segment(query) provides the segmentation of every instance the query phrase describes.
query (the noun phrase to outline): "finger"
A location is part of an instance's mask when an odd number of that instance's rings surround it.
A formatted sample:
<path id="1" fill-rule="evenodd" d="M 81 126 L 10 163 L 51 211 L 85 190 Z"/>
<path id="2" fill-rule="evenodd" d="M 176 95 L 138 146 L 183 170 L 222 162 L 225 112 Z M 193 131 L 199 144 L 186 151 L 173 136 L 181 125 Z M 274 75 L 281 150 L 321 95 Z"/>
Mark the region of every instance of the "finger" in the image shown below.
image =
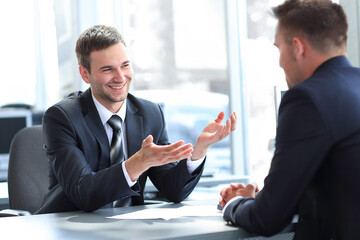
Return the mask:
<path id="1" fill-rule="evenodd" d="M 230 121 L 231 120 L 227 119 L 225 127 L 224 125 L 220 126 L 222 127 L 222 130 L 219 136 L 218 133 L 218 132 L 216 132 L 217 138 L 218 136 L 218 141 L 222 140 L 223 139 L 229 135 L 230 133 Z M 219 131 L 220 127 L 219 127 L 218 131 Z"/>
<path id="2" fill-rule="evenodd" d="M 215 136 L 216 141 L 217 141 L 221 140 L 222 136 L 225 126 L 221 125 L 220 125 L 215 133 L 214 138 Z"/>
<path id="3" fill-rule="evenodd" d="M 231 131 L 234 131 L 236 129 L 237 117 L 235 113 L 235 112 L 230 116 L 231 122 Z"/>
<path id="4" fill-rule="evenodd" d="M 225 116 L 225 114 L 222 110 L 218 115 L 216 119 L 215 120 L 216 123 L 220 124 L 223 120 Z"/>
<path id="5" fill-rule="evenodd" d="M 158 151 L 161 151 L 165 153 L 168 153 L 173 151 L 180 147 L 191 148 L 192 146 L 192 144 L 187 144 L 183 145 L 185 141 L 181 140 L 179 141 L 178 141 L 174 143 L 167 145 L 157 145 Z"/>
<path id="6" fill-rule="evenodd" d="M 183 159 L 186 159 L 192 156 L 193 149 L 192 148 L 188 149 L 184 151 L 180 151 L 179 153 L 176 151 L 174 152 L 179 154 L 174 155 L 172 154 L 167 154 L 167 158 L 166 163 L 169 163 L 179 161 Z"/>
<path id="7" fill-rule="evenodd" d="M 226 188 L 223 188 L 220 192 L 220 197 L 221 195 L 223 199 L 224 198 L 226 194 Z"/>
<path id="8" fill-rule="evenodd" d="M 236 112 L 234 112 L 230 115 L 234 116 L 235 120 L 237 120 L 237 116 Z"/>
<path id="9" fill-rule="evenodd" d="M 243 184 L 239 183 L 231 183 L 230 186 L 233 190 L 236 190 L 241 188 L 245 188 L 245 186 Z"/>
<path id="10" fill-rule="evenodd" d="M 180 140 L 176 142 L 166 146 L 170 146 L 169 147 L 171 146 L 174 147 L 178 147 L 184 144 L 184 141 L 182 140 Z"/>
<path id="11" fill-rule="evenodd" d="M 171 161 L 177 161 L 173 159 L 177 159 L 180 160 L 189 157 L 194 150 L 192 147 L 192 144 L 189 143 L 178 147 L 174 149 L 173 147 L 171 148 L 169 148 L 169 146 L 165 146 L 168 148 L 161 149 L 163 150 L 162 153 L 163 156 Z"/>
<path id="12" fill-rule="evenodd" d="M 151 145 L 152 145 L 153 141 L 153 137 L 154 136 L 150 135 L 148 137 L 143 140 L 142 147 L 147 147 Z"/>
<path id="13" fill-rule="evenodd" d="M 163 152 L 164 154 L 169 155 L 174 155 L 172 156 L 180 154 L 185 151 L 192 150 L 193 152 L 192 144 L 188 143 L 190 144 L 186 144 L 179 147 L 168 152 Z"/>
<path id="14" fill-rule="evenodd" d="M 255 182 L 254 184 L 256 188 L 255 187 L 255 192 L 259 192 L 259 188 L 257 184 Z"/>
<path id="15" fill-rule="evenodd" d="M 222 137 L 224 138 L 230 134 L 231 126 L 231 124 L 230 119 L 227 119 L 226 123 Z"/>
<path id="16" fill-rule="evenodd" d="M 257 188 L 256 184 L 249 184 L 245 187 L 248 191 L 252 192 L 255 192 Z"/>
<path id="17" fill-rule="evenodd" d="M 219 204 L 220 206 L 224 207 L 226 204 L 226 202 L 221 198 L 220 197 Z"/>

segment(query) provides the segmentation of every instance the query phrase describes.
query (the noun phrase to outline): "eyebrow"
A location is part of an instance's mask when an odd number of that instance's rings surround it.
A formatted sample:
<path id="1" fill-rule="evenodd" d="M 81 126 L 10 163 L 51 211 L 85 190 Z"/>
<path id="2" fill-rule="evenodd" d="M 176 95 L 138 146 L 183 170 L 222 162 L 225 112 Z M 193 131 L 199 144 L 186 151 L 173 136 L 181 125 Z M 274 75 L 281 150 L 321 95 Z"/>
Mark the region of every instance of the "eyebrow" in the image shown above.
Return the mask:
<path id="1" fill-rule="evenodd" d="M 106 65 L 101 67 L 100 66 L 100 70 L 106 69 L 109 68 L 113 68 L 113 65 Z M 127 60 L 123 62 L 122 65 L 129 64 L 130 64 L 130 60 Z"/>
<path id="2" fill-rule="evenodd" d="M 110 65 L 105 65 L 107 66 L 103 66 L 99 69 L 101 70 L 109 68 L 112 68 L 114 66 Z"/>
<path id="3" fill-rule="evenodd" d="M 122 65 L 126 64 L 130 64 L 130 60 L 128 60 L 124 62 L 123 61 Z"/>

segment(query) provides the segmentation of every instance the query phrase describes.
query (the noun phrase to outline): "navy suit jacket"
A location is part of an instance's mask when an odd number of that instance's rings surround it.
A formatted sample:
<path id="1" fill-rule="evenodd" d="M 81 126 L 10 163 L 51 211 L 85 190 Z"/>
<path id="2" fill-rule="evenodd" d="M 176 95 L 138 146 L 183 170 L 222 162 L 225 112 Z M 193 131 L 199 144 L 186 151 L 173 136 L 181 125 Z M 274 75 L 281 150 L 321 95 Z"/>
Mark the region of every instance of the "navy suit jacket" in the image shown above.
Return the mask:
<path id="1" fill-rule="evenodd" d="M 93 211 L 106 205 L 110 205 L 113 201 L 127 197 L 131 197 L 132 205 L 140 205 L 144 203 L 143 191 L 148 176 L 160 193 L 170 201 L 179 202 L 186 198 L 191 192 L 198 182 L 202 172 L 204 163 L 190 175 L 188 171 L 186 160 L 157 167 L 150 168 L 140 176 L 135 186 L 129 188 L 120 163 L 108 167 L 103 169 L 99 169 L 99 163 L 105 161 L 110 165 L 109 160 L 110 148 L 106 133 L 92 98 L 90 89 L 82 93 L 74 93 L 64 100 L 48 109 L 43 117 L 43 125 L 45 146 L 50 168 L 49 174 L 50 180 L 49 193 L 45 196 L 42 206 L 36 213 L 60 212 L 78 210 Z M 126 125 L 128 154 L 129 158 L 140 149 L 143 141 L 150 133 L 154 138 L 154 144 L 163 145 L 169 144 L 163 113 L 160 107 L 156 104 L 133 96 L 128 93 L 127 110 L 125 123 Z"/>
<path id="2" fill-rule="evenodd" d="M 273 235 L 290 223 L 294 214 L 299 214 L 299 220 L 296 225 L 295 239 L 360 239 L 360 70 L 351 66 L 347 58 L 342 55 L 328 60 L 319 67 L 310 78 L 290 88 L 284 95 L 280 105 L 276 138 L 276 148 L 269 173 L 265 180 L 263 189 L 259 192 L 256 198 L 243 198 L 230 203 L 223 214 L 225 220 L 256 233 L 264 235 Z"/>

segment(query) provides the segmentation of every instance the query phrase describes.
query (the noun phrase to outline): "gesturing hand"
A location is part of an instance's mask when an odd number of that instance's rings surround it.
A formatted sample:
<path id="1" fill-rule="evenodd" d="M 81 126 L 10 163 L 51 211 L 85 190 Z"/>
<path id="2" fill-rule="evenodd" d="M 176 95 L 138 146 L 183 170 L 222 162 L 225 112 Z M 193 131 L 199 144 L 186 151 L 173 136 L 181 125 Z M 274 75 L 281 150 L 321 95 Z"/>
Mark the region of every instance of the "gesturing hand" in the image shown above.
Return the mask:
<path id="1" fill-rule="evenodd" d="M 149 167 L 158 166 L 177 161 L 190 157 L 193 151 L 191 143 L 184 145 L 184 141 L 179 141 L 169 145 L 157 145 L 153 143 L 153 138 L 150 134 L 143 142 L 142 147 L 139 152 L 141 156 L 143 163 Z"/>
<path id="2" fill-rule="evenodd" d="M 192 144 L 185 144 L 184 146 L 184 141 L 179 141 L 169 145 L 157 145 L 153 143 L 153 138 L 150 134 L 146 139 L 143 140 L 142 146 L 140 150 L 125 162 L 126 169 L 132 181 L 136 179 L 145 171 L 151 167 L 163 165 L 169 163 L 178 161 L 182 159 L 190 157 L 193 151 Z"/>
<path id="3" fill-rule="evenodd" d="M 201 158 L 205 155 L 208 148 L 212 145 L 222 140 L 227 137 L 230 133 L 236 129 L 237 115 L 234 113 L 231 114 L 229 119 L 226 120 L 226 125 L 222 125 L 221 123 L 224 119 L 225 113 L 221 111 L 215 120 L 207 124 L 198 138 L 196 143 L 194 147 L 194 151 L 191 158 L 192 160 L 196 160 Z"/>

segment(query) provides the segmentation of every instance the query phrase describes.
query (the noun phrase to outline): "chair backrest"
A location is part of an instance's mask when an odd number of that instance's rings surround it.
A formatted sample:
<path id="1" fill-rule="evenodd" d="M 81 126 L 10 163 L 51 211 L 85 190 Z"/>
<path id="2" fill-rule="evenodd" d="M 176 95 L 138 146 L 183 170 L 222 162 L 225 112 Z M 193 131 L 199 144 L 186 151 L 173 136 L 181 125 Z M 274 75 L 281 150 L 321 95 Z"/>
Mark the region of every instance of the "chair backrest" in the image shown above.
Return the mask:
<path id="1" fill-rule="evenodd" d="M 10 209 L 25 210 L 33 213 L 40 208 L 44 195 L 47 193 L 49 184 L 48 172 L 49 166 L 46 154 L 43 148 L 43 142 L 42 125 L 37 125 L 31 127 L 25 128 L 19 131 L 14 137 L 11 144 L 9 157 L 8 180 L 9 202 Z"/>

